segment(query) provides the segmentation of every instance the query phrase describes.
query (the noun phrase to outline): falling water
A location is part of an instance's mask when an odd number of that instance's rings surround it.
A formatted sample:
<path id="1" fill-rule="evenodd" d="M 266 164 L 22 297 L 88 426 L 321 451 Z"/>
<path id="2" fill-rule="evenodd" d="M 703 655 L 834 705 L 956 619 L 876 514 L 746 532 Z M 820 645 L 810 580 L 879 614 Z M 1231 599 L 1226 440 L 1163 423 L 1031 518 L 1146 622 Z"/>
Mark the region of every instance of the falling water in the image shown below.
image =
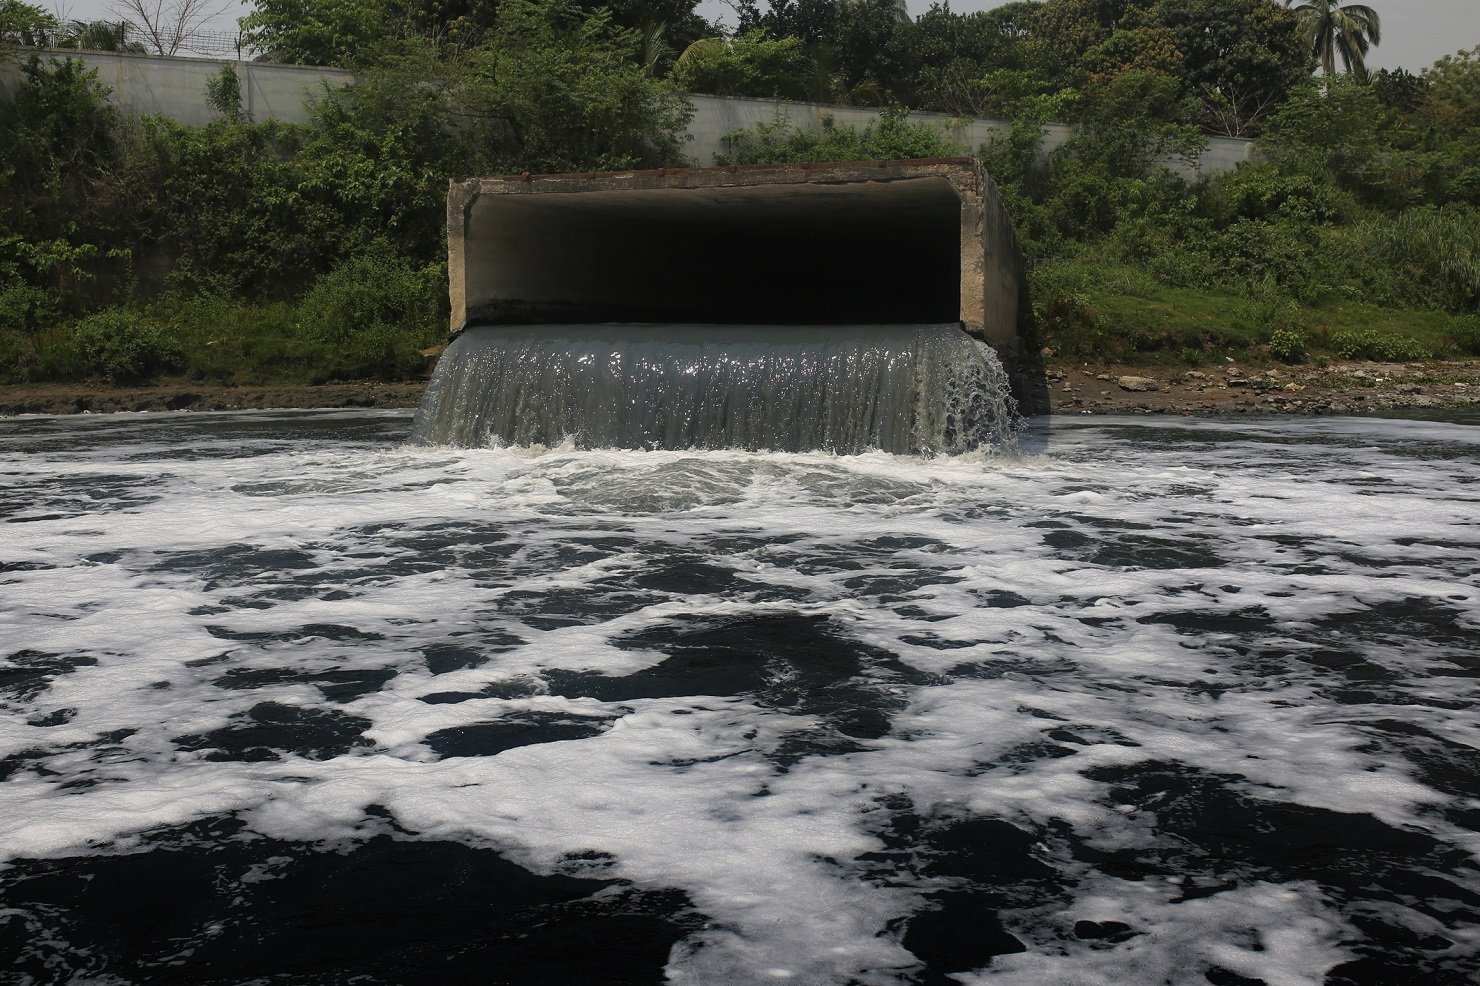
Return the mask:
<path id="1" fill-rule="evenodd" d="M 416 417 L 412 439 L 425 443 L 458 446 L 517 445 L 553 447 L 569 440 L 579 448 L 817 450 L 848 454 L 874 449 L 901 454 L 956 453 L 1011 444 L 1018 420 L 1003 367 L 992 350 L 952 323 L 935 325 L 785 326 L 582 325 L 475 327 L 462 334 L 444 354 Z"/>

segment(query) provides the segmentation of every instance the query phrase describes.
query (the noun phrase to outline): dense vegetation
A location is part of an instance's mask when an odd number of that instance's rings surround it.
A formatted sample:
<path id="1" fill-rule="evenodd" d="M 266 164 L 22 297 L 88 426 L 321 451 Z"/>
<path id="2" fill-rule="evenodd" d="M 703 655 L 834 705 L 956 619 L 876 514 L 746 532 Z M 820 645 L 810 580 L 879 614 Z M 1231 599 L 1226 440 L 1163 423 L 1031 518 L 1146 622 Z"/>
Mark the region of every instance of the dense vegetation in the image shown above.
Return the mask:
<path id="1" fill-rule="evenodd" d="M 442 207 L 448 175 L 660 166 L 681 161 L 686 90 L 887 105 L 875 126 L 802 133 L 781 120 L 732 139 L 732 161 L 836 160 L 980 153 L 1003 189 L 1033 271 L 1036 313 L 1046 346 L 1063 354 L 1201 360 L 1214 354 L 1404 358 L 1480 351 L 1480 49 L 1445 59 L 1420 75 L 1362 69 L 1363 33 L 1331 36 L 1304 5 L 1266 0 L 1028 0 L 965 16 L 938 5 L 911 22 L 891 0 L 743 0 L 738 30 L 727 36 L 695 15 L 692 0 L 437 0 L 259 0 L 243 31 L 269 58 L 353 67 L 361 84 L 320 94 L 306 126 L 251 121 L 240 115 L 237 79 L 228 67 L 202 94 L 220 118 L 201 129 L 117 113 L 97 79 L 71 60 L 43 61 L 17 47 L 73 30 L 19 0 L 0 0 L 0 58 L 16 59 L 24 80 L 0 109 L 0 381 L 101 377 L 125 383 L 173 373 L 223 381 L 412 375 L 446 327 Z M 1190 183 L 1167 166 L 1193 157 L 1211 134 L 1257 135 L 1262 158 L 1232 173 Z M 910 121 L 905 107 L 999 117 L 1012 122 L 985 148 L 958 148 L 949 134 Z M 1053 118 L 1073 124 L 1073 139 L 1045 155 L 1041 125 Z M 1351 71 L 1312 76 L 1329 54 Z"/>

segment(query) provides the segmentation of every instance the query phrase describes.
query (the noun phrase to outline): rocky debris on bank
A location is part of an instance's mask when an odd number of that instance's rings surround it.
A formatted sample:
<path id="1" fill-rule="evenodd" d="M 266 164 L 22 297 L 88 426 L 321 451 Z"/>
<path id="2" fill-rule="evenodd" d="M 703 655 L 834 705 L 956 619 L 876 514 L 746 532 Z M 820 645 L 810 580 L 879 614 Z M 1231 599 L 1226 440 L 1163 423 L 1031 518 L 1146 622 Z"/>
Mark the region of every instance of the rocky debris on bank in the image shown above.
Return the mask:
<path id="1" fill-rule="evenodd" d="M 1326 365 L 1258 367 L 1227 361 L 1221 366 L 1179 369 L 1055 363 L 1046 370 L 1054 413 L 1166 413 L 1199 414 L 1255 413 L 1320 414 L 1359 414 L 1382 410 L 1480 406 L 1480 359 L 1407 363 L 1336 362 Z"/>
<path id="2" fill-rule="evenodd" d="M 1151 392 L 1160 390 L 1159 382 L 1155 378 L 1137 375 L 1123 375 L 1118 378 L 1117 383 L 1121 390 L 1133 392 Z"/>

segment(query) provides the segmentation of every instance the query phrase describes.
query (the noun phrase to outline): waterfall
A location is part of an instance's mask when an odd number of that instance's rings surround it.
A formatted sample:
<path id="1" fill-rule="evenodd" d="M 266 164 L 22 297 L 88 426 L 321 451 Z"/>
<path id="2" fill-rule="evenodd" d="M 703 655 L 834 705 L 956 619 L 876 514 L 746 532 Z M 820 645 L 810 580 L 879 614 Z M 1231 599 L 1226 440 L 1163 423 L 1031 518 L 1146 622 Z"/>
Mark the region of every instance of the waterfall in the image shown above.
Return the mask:
<path id="1" fill-rule="evenodd" d="M 555 446 L 568 439 L 581 448 L 817 450 L 846 454 L 876 449 L 899 454 L 950 454 L 1011 444 L 1018 422 L 1004 369 L 992 349 L 950 323 L 935 325 L 757 326 L 642 324 L 486 326 L 468 328 L 444 352 L 417 412 L 412 440 L 432 444 L 472 447 L 510 444 Z"/>

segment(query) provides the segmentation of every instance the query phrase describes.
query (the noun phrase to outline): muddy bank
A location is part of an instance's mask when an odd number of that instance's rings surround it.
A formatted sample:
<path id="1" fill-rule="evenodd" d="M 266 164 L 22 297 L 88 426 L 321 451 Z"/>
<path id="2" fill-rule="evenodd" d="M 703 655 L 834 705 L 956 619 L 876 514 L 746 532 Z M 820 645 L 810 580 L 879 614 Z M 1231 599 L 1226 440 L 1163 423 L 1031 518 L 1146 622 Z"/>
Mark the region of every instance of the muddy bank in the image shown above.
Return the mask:
<path id="1" fill-rule="evenodd" d="M 1360 414 L 1392 409 L 1480 406 L 1480 359 L 1393 364 L 1347 361 L 1322 366 L 1250 366 L 1233 363 L 1187 367 L 1052 362 L 1047 369 L 1048 392 L 1054 413 L 1161 413 L 1203 415 L 1249 413 L 1318 414 Z M 132 388 L 82 384 L 0 385 L 0 415 L 185 410 L 200 411 L 283 408 L 415 408 L 426 382 L 336 382 L 318 385 L 205 386 L 188 380 Z"/>
<path id="2" fill-rule="evenodd" d="M 305 385 L 279 384 L 244 386 L 203 385 L 192 382 L 163 382 L 139 388 L 81 384 L 0 385 L 0 415 L 98 413 L 126 411 L 207 411 L 286 408 L 404 408 L 417 406 L 426 382 L 398 382 L 361 381 Z"/>

